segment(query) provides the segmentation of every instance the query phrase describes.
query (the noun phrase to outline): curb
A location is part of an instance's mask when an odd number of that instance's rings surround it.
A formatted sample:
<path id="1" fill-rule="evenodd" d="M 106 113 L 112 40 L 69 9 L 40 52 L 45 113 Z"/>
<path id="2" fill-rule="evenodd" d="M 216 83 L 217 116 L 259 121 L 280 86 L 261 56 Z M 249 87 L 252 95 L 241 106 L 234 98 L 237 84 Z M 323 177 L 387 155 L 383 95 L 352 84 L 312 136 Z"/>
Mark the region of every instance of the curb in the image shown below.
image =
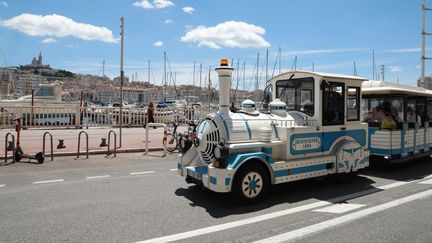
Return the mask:
<path id="1" fill-rule="evenodd" d="M 145 149 L 141 148 L 131 148 L 127 149 L 120 149 L 116 150 L 116 153 L 132 153 L 145 152 Z M 76 152 L 58 152 L 53 154 L 53 157 L 74 156 L 78 156 Z M 107 150 L 89 150 L 89 155 L 96 155 L 107 154 Z M 149 152 L 158 151 L 164 151 L 163 147 L 152 147 L 147 149 Z M 52 156 L 48 153 L 46 153 L 45 156 L 46 159 L 48 159 Z M 80 156 L 82 155 L 86 155 L 88 153 L 84 152 L 79 152 Z M 0 157 L 0 161 L 5 159 L 4 155 L 3 157 Z M 6 158 L 10 159 L 14 158 L 11 155 Z M 35 154 L 27 154 L 30 156 L 35 156 Z M 110 155 L 114 154 L 113 150 L 109 155 Z"/>

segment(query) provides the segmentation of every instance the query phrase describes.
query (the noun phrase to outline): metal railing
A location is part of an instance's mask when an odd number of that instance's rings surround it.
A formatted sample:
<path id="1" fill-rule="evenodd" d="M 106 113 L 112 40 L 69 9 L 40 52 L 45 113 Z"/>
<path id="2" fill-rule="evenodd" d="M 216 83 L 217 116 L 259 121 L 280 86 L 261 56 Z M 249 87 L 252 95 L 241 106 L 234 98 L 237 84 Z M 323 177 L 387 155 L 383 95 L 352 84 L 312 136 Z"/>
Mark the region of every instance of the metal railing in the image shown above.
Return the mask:
<path id="1" fill-rule="evenodd" d="M 43 135 L 43 148 L 42 152 L 44 155 L 45 157 L 45 147 L 46 139 L 46 135 L 49 135 L 50 137 L 50 145 L 51 151 L 50 155 L 51 159 L 52 162 L 54 157 L 53 154 L 53 137 L 51 133 L 49 132 L 45 132 Z"/>
<path id="2" fill-rule="evenodd" d="M 15 137 L 12 133 L 8 132 L 5 136 L 5 162 L 3 163 L 7 164 L 8 154 L 7 156 L 7 151 L 12 151 L 12 156 L 14 164 L 16 162 L 15 153 L 16 148 L 15 147 Z M 12 139 L 12 141 L 9 141 L 8 138 L 11 137 Z M 8 145 L 11 144 L 11 146 Z"/>
<path id="3" fill-rule="evenodd" d="M 86 136 L 86 157 L 88 160 L 89 156 L 89 142 L 88 135 L 85 131 L 81 131 L 78 136 L 78 144 L 77 155 L 76 159 L 78 159 L 80 156 L 80 148 L 81 134 L 85 134 Z"/>
<path id="4" fill-rule="evenodd" d="M 110 149 L 111 139 L 110 141 L 111 135 L 112 134 L 113 134 L 114 140 L 114 144 L 113 153 L 115 158 L 116 156 L 117 140 L 117 136 L 115 132 L 116 131 L 110 130 L 108 133 L 108 137 L 107 152 L 107 156 L 108 156 L 112 153 Z"/>
<path id="5" fill-rule="evenodd" d="M 116 127 L 120 126 L 120 112 L 119 108 L 107 107 L 81 107 L 75 104 L 51 104 L 45 106 L 39 105 L 35 106 L 27 105 L 14 106 L 10 105 L 4 105 L 0 106 L 0 128 L 13 128 L 15 124 L 13 119 L 22 118 L 22 128 L 41 128 L 64 127 L 76 128 L 89 127 Z M 209 112 L 207 108 L 195 108 L 187 107 L 185 108 L 160 108 L 156 109 L 154 115 L 155 123 L 168 123 L 173 120 L 175 115 L 180 117 L 180 120 L 186 122 L 200 120 Z M 135 108 L 123 107 L 123 127 L 143 127 L 148 122 L 147 112 L 147 108 Z"/>

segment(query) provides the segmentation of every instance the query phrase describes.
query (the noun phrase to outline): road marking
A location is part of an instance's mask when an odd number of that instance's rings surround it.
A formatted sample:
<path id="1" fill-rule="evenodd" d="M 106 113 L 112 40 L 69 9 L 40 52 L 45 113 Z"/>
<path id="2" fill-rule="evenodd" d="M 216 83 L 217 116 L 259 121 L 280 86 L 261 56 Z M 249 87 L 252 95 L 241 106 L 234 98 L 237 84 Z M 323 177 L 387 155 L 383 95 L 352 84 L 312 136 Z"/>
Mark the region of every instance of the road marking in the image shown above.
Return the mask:
<path id="1" fill-rule="evenodd" d="M 177 171 L 179 169 L 176 168 L 174 169 L 170 169 L 170 171 Z"/>
<path id="2" fill-rule="evenodd" d="M 427 180 L 419 182 L 419 184 L 432 184 L 432 179 L 428 179 L 430 180 Z"/>
<path id="3" fill-rule="evenodd" d="M 137 175 L 152 174 L 156 172 L 154 171 L 145 171 L 143 172 L 132 172 L 128 175 Z"/>
<path id="4" fill-rule="evenodd" d="M 413 182 L 405 181 L 400 181 L 398 182 L 393 183 L 386 185 L 382 185 L 384 186 L 377 187 L 378 189 L 385 190 L 397 187 L 410 183 L 411 183 Z"/>
<path id="5" fill-rule="evenodd" d="M 363 210 L 349 214 L 336 218 L 295 230 L 271 237 L 257 241 L 255 243 L 274 242 L 283 242 L 296 239 L 305 237 L 311 234 L 319 232 L 324 230 L 330 228 L 346 223 L 350 222 L 363 217 L 382 211 L 402 205 L 416 200 L 432 196 L 432 190 L 428 190 L 392 201 Z"/>
<path id="6" fill-rule="evenodd" d="M 87 179 L 93 179 L 108 178 L 112 176 L 110 175 L 101 175 L 97 176 L 89 176 L 85 178 Z"/>
<path id="7" fill-rule="evenodd" d="M 35 184 L 42 184 L 51 183 L 64 182 L 64 179 L 54 179 L 56 180 L 52 180 L 36 181 L 31 184 L 37 185 Z"/>
<path id="8" fill-rule="evenodd" d="M 1 184 L 0 187 L 1 188 L 7 186 L 5 184 Z"/>
<path id="9" fill-rule="evenodd" d="M 362 191 L 341 196 L 324 201 L 320 201 L 306 205 L 301 206 L 258 216 L 241 220 L 226 223 L 207 227 L 186 232 L 169 235 L 157 238 L 150 239 L 138 242 L 140 243 L 155 242 L 168 242 L 185 239 L 197 236 L 216 232 L 237 227 L 255 223 L 279 217 L 304 211 L 326 206 L 366 195 L 378 192 L 386 189 L 381 188 L 393 188 L 410 183 L 422 180 L 422 179 L 406 182 L 398 182 L 390 184 L 389 185 L 375 188 L 372 188 Z"/>
<path id="10" fill-rule="evenodd" d="M 316 212 L 333 213 L 338 214 L 343 213 L 354 210 L 358 208 L 366 206 L 367 205 L 359 204 L 340 203 L 331 206 L 318 209 L 312 211 Z"/>

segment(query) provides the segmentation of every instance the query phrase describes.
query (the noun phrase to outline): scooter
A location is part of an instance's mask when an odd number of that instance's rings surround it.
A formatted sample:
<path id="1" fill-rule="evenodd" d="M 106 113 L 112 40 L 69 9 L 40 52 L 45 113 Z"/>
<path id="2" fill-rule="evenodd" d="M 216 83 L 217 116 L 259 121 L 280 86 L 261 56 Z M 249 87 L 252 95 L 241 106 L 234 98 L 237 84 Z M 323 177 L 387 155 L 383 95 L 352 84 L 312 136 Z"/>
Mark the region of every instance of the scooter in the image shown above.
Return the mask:
<path id="1" fill-rule="evenodd" d="M 34 155 L 36 156 L 31 156 L 27 154 L 25 154 L 20 144 L 20 139 L 21 123 L 21 119 L 23 118 L 17 118 L 16 120 L 15 118 L 16 124 L 15 129 L 17 134 L 17 138 L 15 154 L 15 161 L 19 162 L 23 158 L 28 158 L 30 162 L 33 159 L 37 161 L 37 163 L 42 164 L 44 161 L 44 154 L 43 152 L 39 152 Z"/>

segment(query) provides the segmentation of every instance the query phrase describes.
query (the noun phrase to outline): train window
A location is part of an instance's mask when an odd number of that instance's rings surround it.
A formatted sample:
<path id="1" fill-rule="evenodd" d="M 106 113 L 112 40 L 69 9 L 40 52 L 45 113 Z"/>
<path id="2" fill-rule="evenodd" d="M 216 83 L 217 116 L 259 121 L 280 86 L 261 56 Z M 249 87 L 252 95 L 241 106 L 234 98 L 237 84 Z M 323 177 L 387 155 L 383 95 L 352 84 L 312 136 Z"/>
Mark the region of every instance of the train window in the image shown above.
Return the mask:
<path id="1" fill-rule="evenodd" d="M 369 123 L 369 126 L 374 127 L 380 127 L 382 119 L 384 118 L 384 110 L 390 110 L 392 118 L 395 122 L 400 123 L 404 122 L 404 101 L 403 97 L 383 97 L 379 98 L 363 98 L 363 111 L 364 121 Z"/>
<path id="2" fill-rule="evenodd" d="M 428 120 L 430 124 L 431 122 L 430 123 L 429 119 L 432 118 L 432 100 L 428 99 L 426 108 L 427 114 L 427 120 L 428 118 L 427 122 Z M 431 126 L 432 126 L 432 124 L 428 125 Z"/>
<path id="3" fill-rule="evenodd" d="M 300 111 L 309 115 L 312 116 L 314 115 L 314 94 L 313 96 L 314 88 L 314 80 L 311 76 L 307 78 L 300 78 L 296 79 L 280 80 L 276 82 L 276 97 L 287 104 L 287 110 L 293 110 Z"/>
<path id="4" fill-rule="evenodd" d="M 359 105 L 360 93 L 360 89 L 357 87 L 348 87 L 347 106 L 347 120 L 350 121 L 358 121 L 359 119 Z"/>
<path id="5" fill-rule="evenodd" d="M 408 99 L 407 97 L 406 110 L 406 121 L 409 123 L 415 123 L 418 121 L 420 121 L 420 118 L 417 118 L 416 107 L 416 101 L 415 97 L 409 97 Z"/>
<path id="6" fill-rule="evenodd" d="M 423 127 L 426 121 L 429 121 L 429 116 L 427 112 L 426 111 L 426 98 L 424 97 L 418 97 L 417 100 L 417 105 L 416 109 L 418 117 L 416 118 L 420 119 L 416 122 L 419 122 L 422 127 Z"/>
<path id="7" fill-rule="evenodd" d="M 344 125 L 344 85 L 337 83 L 329 83 L 323 87 L 324 94 L 323 97 L 323 125 Z"/>

